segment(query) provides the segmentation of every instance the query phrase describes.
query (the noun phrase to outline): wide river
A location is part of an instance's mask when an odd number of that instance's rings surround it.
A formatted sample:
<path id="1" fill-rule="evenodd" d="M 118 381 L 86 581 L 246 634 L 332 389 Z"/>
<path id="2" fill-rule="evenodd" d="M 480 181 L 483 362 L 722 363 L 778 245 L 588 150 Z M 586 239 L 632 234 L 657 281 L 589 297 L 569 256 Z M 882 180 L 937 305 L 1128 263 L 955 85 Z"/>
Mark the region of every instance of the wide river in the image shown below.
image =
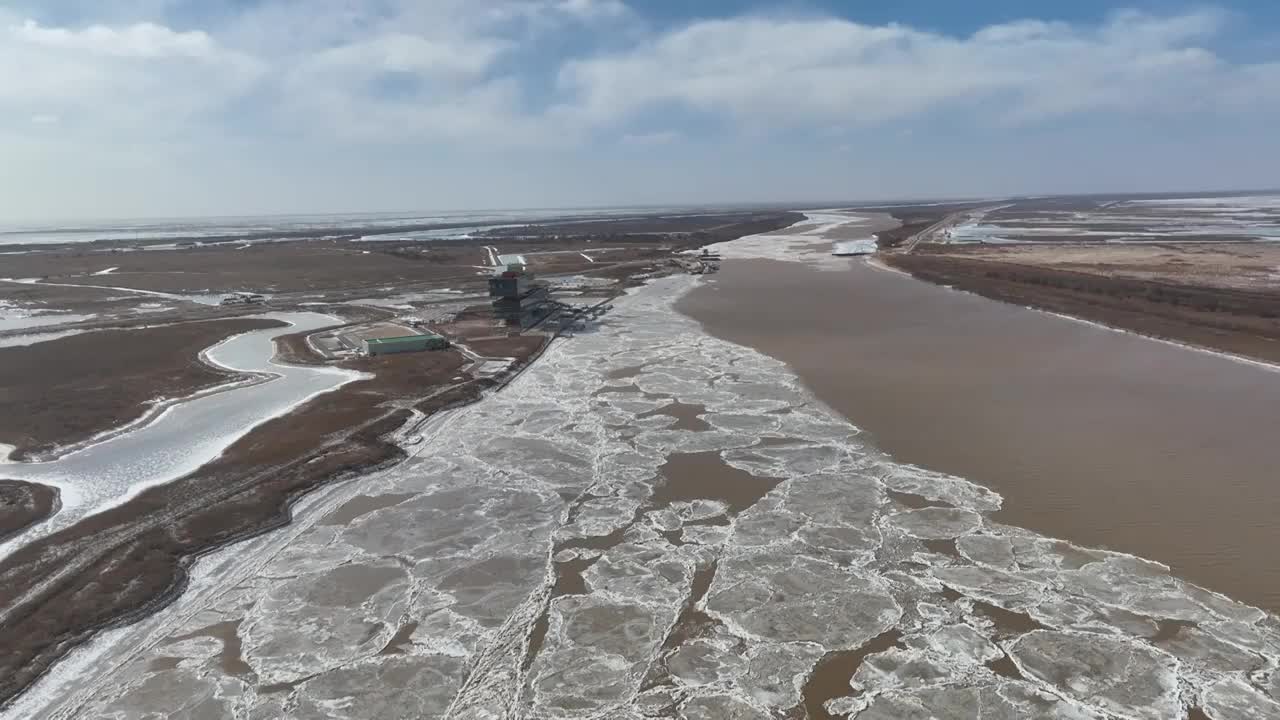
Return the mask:
<path id="1" fill-rule="evenodd" d="M 713 281 L 690 293 L 679 307 L 718 337 L 750 346 L 787 363 L 822 400 L 868 432 L 875 444 L 899 460 L 962 476 L 998 491 L 1007 500 L 997 519 L 1090 546 L 1106 547 L 1166 563 L 1182 577 L 1272 611 L 1280 611 L 1280 521 L 1280 372 L 946 289 L 856 261 L 811 257 L 813 263 L 759 259 L 728 263 Z"/>
<path id="2" fill-rule="evenodd" d="M 826 213 L 790 231 L 733 243 L 725 256 L 796 258 L 837 269 L 730 261 L 716 279 L 662 278 L 624 298 L 594 329 L 554 343 L 539 361 L 501 392 L 430 422 L 405 464 L 320 490 L 295 507 L 293 525 L 199 559 L 187 591 L 173 605 L 131 626 L 109 630 L 71 655 L 3 713 L 9 718 L 450 718 L 768 720 L 779 718 L 1014 720 L 1024 719 L 1233 720 L 1280 717 L 1280 624 L 1275 615 L 1186 581 L 1154 561 L 1069 542 L 1036 523 L 1055 515 L 1111 513 L 1079 491 L 1046 482 L 1030 493 L 994 469 L 1018 453 L 1038 421 L 1057 429 L 1063 457 L 1095 449 L 1051 422 L 1065 393 L 1050 393 L 1024 428 L 1012 428 L 979 393 L 948 409 L 951 365 L 968 363 L 966 332 L 941 332 L 930 314 L 894 323 L 902 343 L 862 339 L 886 358 L 861 368 L 853 317 L 875 311 L 830 288 L 881 281 L 915 287 L 910 280 L 848 269 L 849 262 L 804 249 L 832 236 L 857 241 L 850 219 Z M 861 400 L 839 380 L 868 373 L 859 388 L 892 382 L 891 367 L 905 379 L 894 386 L 915 413 L 902 420 L 902 432 L 988 456 L 971 479 L 905 464 L 876 445 L 902 443 L 864 405 L 893 405 L 893 391 Z M 830 344 L 817 316 L 841 325 L 850 347 Z M 683 306 L 731 343 L 675 309 L 680 296 L 702 284 Z M 1205 477 L 1205 507 L 1231 478 Z M 1031 315 L 1049 333 L 1078 331 L 1067 323 Z M 1141 390 L 1134 403 L 1180 390 L 1173 386 Z M 1121 523 L 1061 520 L 1063 530 Z M 794 368 L 769 355 L 804 351 Z M 942 312 L 961 296 L 937 295 L 933 310 Z M 1215 360 L 1204 367 L 1227 375 L 1240 368 Z M 1070 485 L 1105 481 L 1060 473 Z M 1218 591 L 1235 575 L 1202 581 Z M 1147 428 L 1131 436 L 1139 444 L 1159 433 Z M 1132 552 L 1121 535 L 1107 544 Z"/>

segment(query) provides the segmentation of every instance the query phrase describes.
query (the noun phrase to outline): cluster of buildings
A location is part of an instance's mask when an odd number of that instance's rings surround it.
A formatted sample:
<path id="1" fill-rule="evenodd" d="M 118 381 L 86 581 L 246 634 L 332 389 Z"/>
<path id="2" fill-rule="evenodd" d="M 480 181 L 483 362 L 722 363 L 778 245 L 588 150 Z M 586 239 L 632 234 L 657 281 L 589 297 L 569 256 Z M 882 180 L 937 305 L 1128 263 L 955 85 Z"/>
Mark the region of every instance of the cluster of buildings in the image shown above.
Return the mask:
<path id="1" fill-rule="evenodd" d="M 264 295 L 258 293 L 246 292 L 236 292 L 220 299 L 220 306 L 259 304 L 264 303 L 266 299 Z"/>
<path id="2" fill-rule="evenodd" d="M 548 284 L 536 280 L 533 274 L 528 271 L 524 257 L 517 255 L 496 256 L 498 263 L 488 281 L 493 319 L 510 327 L 524 329 L 534 327 L 545 321 L 552 330 L 566 331 L 585 329 L 587 322 L 595 319 L 613 307 L 603 302 L 586 306 L 569 306 L 552 298 Z M 434 333 L 425 333 L 400 337 L 370 338 L 363 341 L 365 354 L 371 356 L 442 349 L 449 347 L 449 339 Z M 715 272 L 720 256 L 705 252 L 688 263 L 701 272 Z"/>

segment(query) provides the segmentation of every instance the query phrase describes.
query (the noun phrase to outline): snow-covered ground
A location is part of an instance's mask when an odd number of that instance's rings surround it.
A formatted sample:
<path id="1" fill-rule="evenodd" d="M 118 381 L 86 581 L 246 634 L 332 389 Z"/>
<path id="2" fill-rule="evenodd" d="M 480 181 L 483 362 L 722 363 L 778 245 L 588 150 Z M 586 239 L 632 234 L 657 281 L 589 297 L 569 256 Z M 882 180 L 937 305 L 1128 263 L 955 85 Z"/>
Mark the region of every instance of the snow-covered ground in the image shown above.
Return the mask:
<path id="1" fill-rule="evenodd" d="M 840 250 L 848 252 L 855 248 L 875 248 L 876 221 L 872 217 L 833 210 L 806 212 L 807 222 L 773 232 L 710 245 L 709 250 L 719 253 L 724 259 L 766 259 L 804 262 L 824 270 L 841 270 L 848 268 L 849 258 L 832 256 L 833 251 Z M 864 227 L 867 233 L 865 238 L 834 240 L 827 236 L 837 230 L 845 231 Z"/>
<path id="2" fill-rule="evenodd" d="M 1036 212 L 1023 217 L 1015 215 L 1000 222 L 984 222 L 982 218 L 959 225 L 951 231 L 952 243 L 1012 243 L 1024 241 L 1015 238 L 1037 238 L 1093 240 L 1104 239 L 1110 242 L 1165 242 L 1209 236 L 1265 241 L 1280 241 L 1280 196 L 1251 196 L 1247 197 L 1191 198 L 1160 200 L 1135 200 L 1107 203 L 1091 211 Z"/>
<path id="3" fill-rule="evenodd" d="M 811 394 L 785 365 L 750 349 L 714 339 L 672 305 L 697 279 L 682 276 L 659 280 L 617 303 L 596 332 L 558 343 L 499 395 L 432 421 L 409 461 L 389 471 L 322 489 L 301 504 L 290 527 L 204 557 L 193 568 L 190 589 L 174 605 L 136 625 L 104 633 L 58 666 L 4 715 L 9 718 L 131 717 L 452 718 L 772 718 L 798 706 L 806 679 L 825 654 L 859 648 L 886 632 L 899 632 L 895 646 L 867 657 L 832 711 L 861 718 L 1178 718 L 1193 704 L 1214 719 L 1280 717 L 1280 622 L 1273 616 L 1176 579 L 1161 565 L 1119 553 L 1087 549 L 992 520 L 1003 498 L 977 483 L 895 463 Z M 686 500 L 664 500 L 664 465 L 692 455 L 736 485 Z M 676 404 L 699 406 L 703 429 L 678 429 L 676 417 L 659 412 Z M 704 615 L 697 633 L 676 626 L 687 603 Z M 712 476 L 685 472 L 668 479 L 710 489 Z M 580 570 L 583 594 L 556 580 Z M 743 503 L 738 487 L 759 487 L 761 497 Z M 992 607 L 1008 609 L 1022 622 L 1001 621 Z M 906 504 L 902 493 L 929 500 Z"/>

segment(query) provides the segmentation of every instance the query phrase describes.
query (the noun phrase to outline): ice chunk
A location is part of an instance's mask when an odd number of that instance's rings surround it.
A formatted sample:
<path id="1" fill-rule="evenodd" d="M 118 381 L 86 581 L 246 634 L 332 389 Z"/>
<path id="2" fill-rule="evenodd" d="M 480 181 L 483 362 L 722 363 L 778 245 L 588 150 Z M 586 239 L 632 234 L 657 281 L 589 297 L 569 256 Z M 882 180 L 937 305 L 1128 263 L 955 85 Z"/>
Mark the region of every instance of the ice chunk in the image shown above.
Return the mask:
<path id="1" fill-rule="evenodd" d="M 740 432 L 760 435 L 772 432 L 780 426 L 781 422 L 776 415 L 762 414 L 728 413 L 711 413 L 704 416 L 705 420 L 711 425 L 721 430 L 732 432 Z"/>
<path id="2" fill-rule="evenodd" d="M 130 690 L 127 696 L 114 700 L 96 697 L 89 707 L 83 708 L 83 716 L 115 720 L 130 718 L 163 718 L 180 717 L 195 720 L 215 720 L 232 716 L 237 697 L 246 690 L 239 680 L 214 673 L 198 677 L 183 669 L 152 673 Z"/>
<path id="3" fill-rule="evenodd" d="M 961 555 L 975 563 L 992 566 L 1001 569 L 1011 569 L 1014 564 L 1014 556 L 1011 542 L 1007 537 L 982 534 L 972 534 L 958 538 L 956 546 Z"/>
<path id="4" fill-rule="evenodd" d="M 664 541 L 642 543 L 626 542 L 609 549 L 583 575 L 589 586 L 606 591 L 610 596 L 648 602 L 655 602 L 674 607 L 686 596 L 693 569 L 698 563 L 698 546 L 673 548 Z"/>
<path id="5" fill-rule="evenodd" d="M 919 688 L 938 684 L 950 677 L 951 673 L 946 665 L 920 652 L 891 648 L 882 652 L 870 655 L 865 658 L 852 680 L 852 686 L 863 691 L 905 688 Z"/>
<path id="6" fill-rule="evenodd" d="M 944 584 L 961 589 L 964 593 L 973 597 L 990 599 L 997 604 L 1008 602 L 1017 602 L 1030 603 L 1040 598 L 1043 588 L 1040 584 L 1021 576 L 986 567 L 974 566 L 970 567 L 932 567 L 931 574 Z"/>
<path id="7" fill-rule="evenodd" d="M 545 644 L 531 668 L 531 684 L 536 702 L 552 717 L 575 718 L 589 715 L 595 710 L 615 704 L 634 693 L 648 664 L 666 632 L 669 620 L 659 617 L 659 611 L 649 606 L 611 601 L 591 596 L 567 596 L 553 600 Z"/>
<path id="8" fill-rule="evenodd" d="M 734 679 L 746 673 L 747 660 L 732 647 L 732 643 L 722 638 L 717 641 L 700 639 L 689 642 L 679 647 L 666 662 L 667 668 L 671 675 L 680 683 L 694 686 L 705 685 Z"/>
<path id="9" fill-rule="evenodd" d="M 695 698 L 686 703 L 679 717 L 683 720 L 771 720 L 770 715 L 751 705 L 739 699 L 725 695 L 717 695 Z"/>
<path id="10" fill-rule="evenodd" d="M 296 709 L 290 716 L 305 720 L 407 720 L 426 717 L 442 717 L 465 676 L 467 665 L 459 658 L 436 656 L 413 656 L 398 655 L 383 657 L 334 670 L 307 681 L 297 690 Z"/>
<path id="11" fill-rule="evenodd" d="M 803 556 L 763 553 L 736 556 L 721 563 L 707 600 L 707 611 L 747 635 L 777 641 L 805 641 L 847 648 L 857 647 L 891 627 L 901 615 L 901 609 L 892 597 L 886 584 L 876 576 Z"/>
<path id="12" fill-rule="evenodd" d="M 1280 703 L 1273 700 L 1239 678 L 1229 678 L 1216 683 L 1205 691 L 1203 698 L 1203 710 L 1213 720 L 1272 720 L 1280 717 Z"/>
<path id="13" fill-rule="evenodd" d="M 1010 653 L 1025 674 L 1052 685 L 1074 700 L 1097 707 L 1106 712 L 1127 717 L 1163 720 L 1181 716 L 1181 706 L 1178 700 L 1177 663 L 1173 657 L 1137 642 L 1105 635 L 1040 630 L 1029 633 L 1017 639 L 1010 647 Z"/>
<path id="14" fill-rule="evenodd" d="M 933 472 L 910 466 L 884 461 L 880 466 L 882 470 L 881 481 L 893 491 L 917 495 L 936 501 L 942 501 L 957 507 L 961 507 L 980 512 L 989 512 L 1001 508 L 1002 498 L 995 492 L 958 477 Z"/>
<path id="15" fill-rule="evenodd" d="M 1156 642 L 1157 646 L 1179 658 L 1188 668 L 1208 672 L 1217 672 L 1230 671 L 1247 672 L 1265 666 L 1264 658 L 1217 637 L 1197 627 L 1182 627 L 1170 638 Z"/>
<path id="16" fill-rule="evenodd" d="M 890 691 L 877 696 L 867 709 L 855 715 L 859 720 L 1021 720 L 1032 717 L 1046 717 L 1042 715 L 1022 714 L 1021 709 L 1008 702 L 992 688 L 966 688 L 928 687 L 911 690 Z"/>
<path id="17" fill-rule="evenodd" d="M 293 682 L 337 667 L 356 658 L 373 655 L 385 645 L 394 629 L 388 623 L 401 614 L 408 581 L 404 568 L 397 563 L 384 561 L 374 564 L 346 564 L 318 576 L 302 576 L 277 586 L 259 603 L 258 611 L 241 626 L 245 659 L 251 665 L 263 684 Z M 296 627 L 307 627 L 306 633 L 298 633 Z"/>
<path id="18" fill-rule="evenodd" d="M 943 626 L 927 634 L 906 639 L 905 642 L 908 646 L 921 648 L 944 658 L 950 663 L 965 665 L 978 665 L 1002 657 L 1003 652 L 997 648 L 981 633 L 972 626 L 965 624 Z"/>
<path id="19" fill-rule="evenodd" d="M 981 527 L 981 516 L 971 511 L 957 508 L 935 508 L 931 507 L 896 513 L 888 516 L 887 521 L 913 537 L 924 539 L 951 539 L 974 532 Z"/>
<path id="20" fill-rule="evenodd" d="M 737 685 L 756 703 L 763 707 L 782 708 L 794 707 L 801 702 L 801 687 L 814 666 L 825 653 L 825 649 L 819 645 L 811 643 L 764 643 L 753 648 L 747 655 L 749 663 L 746 673 L 737 679 Z"/>

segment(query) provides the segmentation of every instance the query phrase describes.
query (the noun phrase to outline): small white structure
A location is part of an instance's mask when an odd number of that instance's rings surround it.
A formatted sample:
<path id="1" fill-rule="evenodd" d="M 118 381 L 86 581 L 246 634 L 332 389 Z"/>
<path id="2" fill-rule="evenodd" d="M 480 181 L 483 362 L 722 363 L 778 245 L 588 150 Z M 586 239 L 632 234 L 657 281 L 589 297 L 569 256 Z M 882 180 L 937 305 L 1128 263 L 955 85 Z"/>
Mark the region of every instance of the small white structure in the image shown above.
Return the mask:
<path id="1" fill-rule="evenodd" d="M 266 297 L 258 293 L 244 292 L 236 292 L 223 298 L 220 302 L 221 305 L 258 304 L 265 302 Z"/>

